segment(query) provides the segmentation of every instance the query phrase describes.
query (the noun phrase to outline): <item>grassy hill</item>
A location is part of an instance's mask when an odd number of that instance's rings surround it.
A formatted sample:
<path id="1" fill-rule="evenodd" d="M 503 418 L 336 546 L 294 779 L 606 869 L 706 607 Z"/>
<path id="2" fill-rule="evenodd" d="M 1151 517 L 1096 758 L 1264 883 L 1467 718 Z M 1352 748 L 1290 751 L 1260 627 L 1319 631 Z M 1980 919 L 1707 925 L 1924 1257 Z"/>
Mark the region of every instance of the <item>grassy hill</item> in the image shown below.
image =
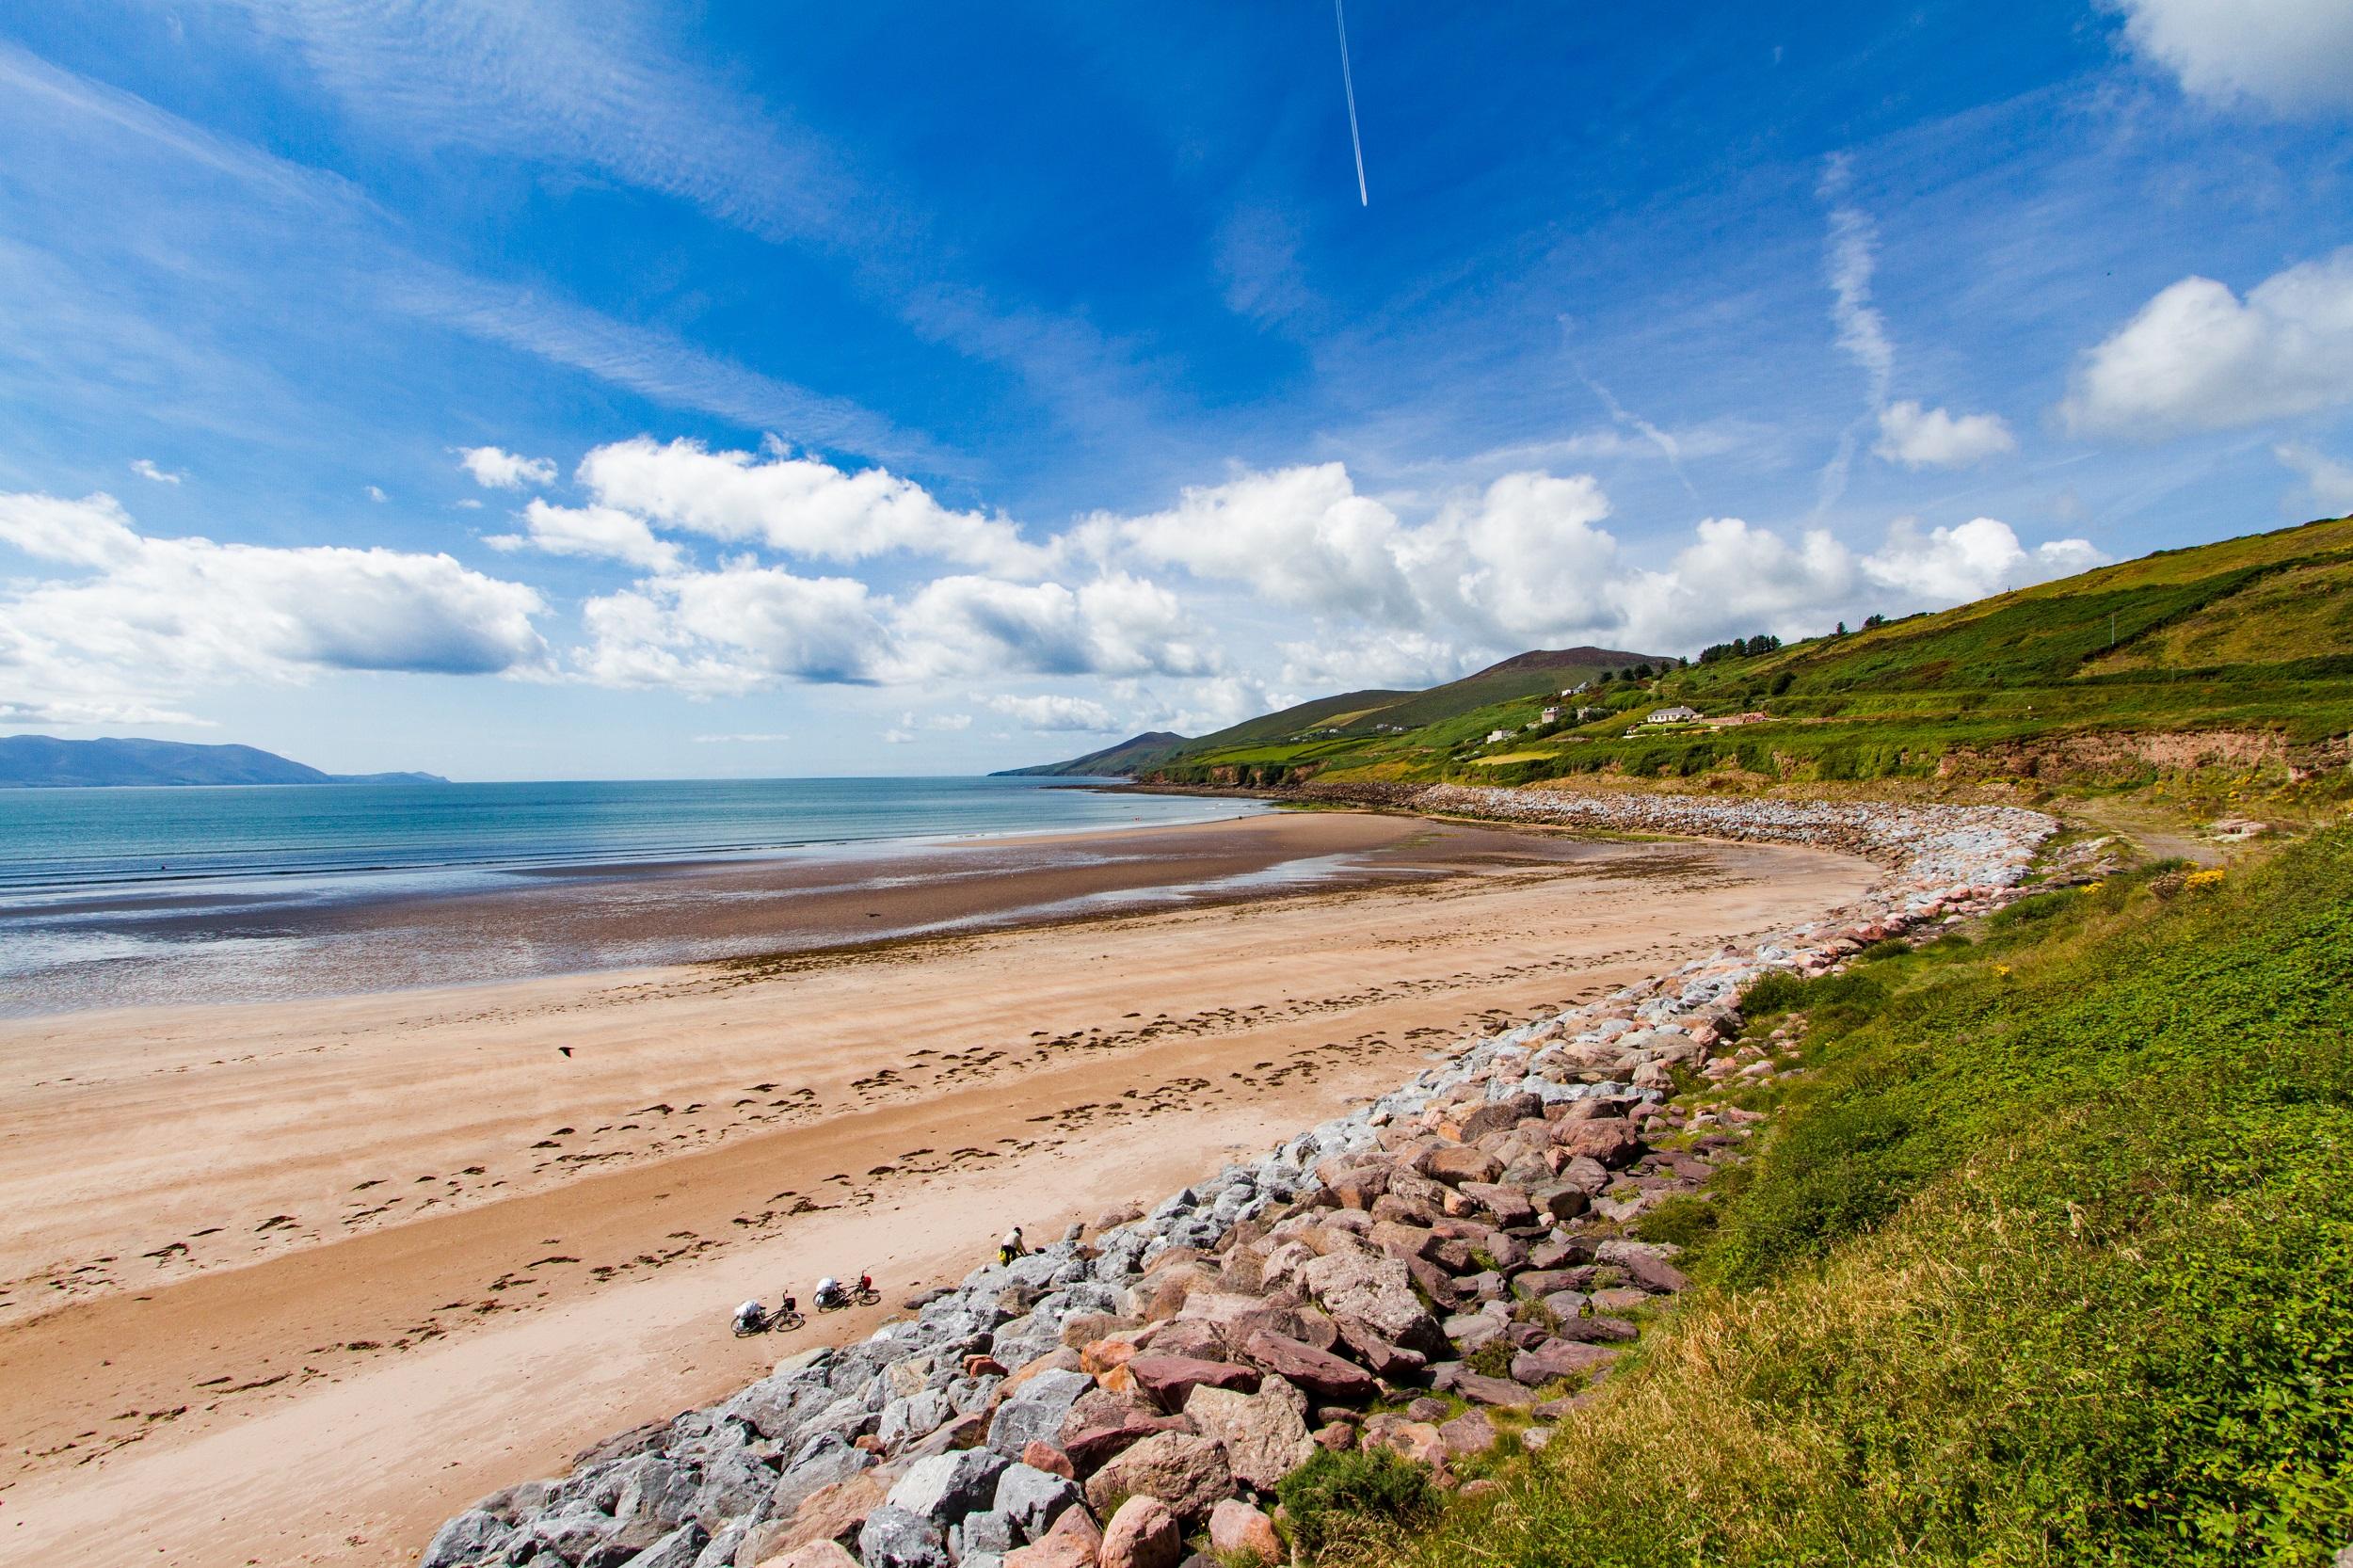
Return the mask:
<path id="1" fill-rule="evenodd" d="M 1288 771 L 1296 764 L 1349 759 L 1365 745 L 1438 725 L 1453 724 L 1512 705 L 1528 706 L 1607 670 L 1670 664 L 1665 656 L 1588 648 L 1527 652 L 1452 682 L 1417 692 L 1371 688 L 1312 700 L 1193 739 L 1155 731 L 1073 760 L 1007 771 L 1007 776 L 1128 775 L 1170 780 L 1212 781 L 1223 770 L 1268 768 Z"/>
<path id="2" fill-rule="evenodd" d="M 1743 790 L 1849 780 L 1945 780 L 1973 786 L 2025 779 L 2111 787 L 2147 785 L 2184 773 L 2290 784 L 2343 771 L 2353 717 L 2353 520 L 2336 520 L 2153 555 L 1959 607 L 1601 686 L 1580 703 L 1601 712 L 1583 723 L 1544 727 L 1538 715 L 1569 675 L 1667 660 L 1592 649 L 1524 656 L 1424 695 L 1349 694 L 1171 748 L 1137 772 L 1158 781 L 1264 785 L 1304 781 L 1445 780 L 1513 784 L 1581 774 Z M 1647 713 L 1673 705 L 1698 710 L 1698 722 L 1651 727 Z"/>

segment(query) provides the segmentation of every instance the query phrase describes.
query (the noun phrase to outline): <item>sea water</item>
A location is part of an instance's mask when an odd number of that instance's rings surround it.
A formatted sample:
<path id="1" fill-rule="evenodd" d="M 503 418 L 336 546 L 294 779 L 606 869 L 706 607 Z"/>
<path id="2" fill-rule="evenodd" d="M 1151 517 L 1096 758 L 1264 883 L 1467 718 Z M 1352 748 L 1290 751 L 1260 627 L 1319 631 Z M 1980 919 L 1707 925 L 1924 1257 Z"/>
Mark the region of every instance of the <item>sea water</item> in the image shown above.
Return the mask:
<path id="1" fill-rule="evenodd" d="M 171 956 L 184 974 L 264 968 L 272 959 L 271 913 L 383 898 L 492 891 L 565 872 L 624 871 L 631 866 L 848 856 L 874 846 L 1170 824 L 1224 819 L 1265 809 L 1254 801 L 1104 792 L 1104 780 L 942 777 L 0 790 L 0 1015 L 108 1004 L 108 972 L 126 982 Z M 122 985 L 121 1000 L 153 1000 L 149 985 Z"/>

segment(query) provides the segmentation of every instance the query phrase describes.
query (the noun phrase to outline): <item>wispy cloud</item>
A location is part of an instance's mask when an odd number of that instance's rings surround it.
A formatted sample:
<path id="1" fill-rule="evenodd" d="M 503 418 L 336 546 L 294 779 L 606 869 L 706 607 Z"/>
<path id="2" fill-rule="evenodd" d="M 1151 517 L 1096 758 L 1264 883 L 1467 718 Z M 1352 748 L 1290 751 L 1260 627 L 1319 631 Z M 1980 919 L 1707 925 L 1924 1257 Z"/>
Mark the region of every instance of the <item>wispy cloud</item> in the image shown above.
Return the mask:
<path id="1" fill-rule="evenodd" d="M 1831 202 L 1825 254 L 1825 278 L 1832 291 L 1832 316 L 1837 345 L 1865 373 L 1867 411 L 1843 432 L 1834 454 L 1820 474 L 1816 515 L 1824 514 L 1843 496 L 1861 439 L 1886 406 L 1896 354 L 1881 313 L 1872 302 L 1872 284 L 1877 264 L 1877 227 L 1867 214 L 1845 200 L 1853 182 L 1849 156 L 1837 152 L 1827 159 L 1818 188 L 1821 199 Z"/>
<path id="2" fill-rule="evenodd" d="M 455 0 L 415 0 L 398 7 L 311 5 L 296 0 L 246 0 L 259 26 L 293 43 L 356 116 L 426 148 L 451 145 L 578 164 L 641 189 L 668 195 L 757 238 L 837 256 L 853 288 L 888 303 L 919 335 L 1011 371 L 1070 428 L 1096 432 L 1140 425 L 1147 387 L 1130 351 L 1080 317 L 1004 302 L 978 284 L 943 276 L 943 247 L 929 237 L 931 223 L 842 146 L 675 58 L 652 21 L 625 9 L 586 20 L 555 7 L 489 7 Z"/>
<path id="3" fill-rule="evenodd" d="M 133 460 L 129 466 L 132 472 L 152 481 L 176 487 L 182 484 L 185 473 L 166 471 L 150 459 L 142 457 Z"/>

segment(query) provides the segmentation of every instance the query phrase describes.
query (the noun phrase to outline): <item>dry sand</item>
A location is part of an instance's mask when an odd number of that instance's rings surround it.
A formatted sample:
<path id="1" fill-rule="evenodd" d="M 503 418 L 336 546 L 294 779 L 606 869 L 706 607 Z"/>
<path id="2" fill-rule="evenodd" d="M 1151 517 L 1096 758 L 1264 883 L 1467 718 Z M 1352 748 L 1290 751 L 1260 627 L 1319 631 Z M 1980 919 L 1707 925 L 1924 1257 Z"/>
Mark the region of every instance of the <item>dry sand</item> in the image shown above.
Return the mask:
<path id="1" fill-rule="evenodd" d="M 612 1432 L 723 1395 L 801 1345 L 862 1336 L 890 1308 L 824 1317 L 795 1336 L 733 1340 L 725 1320 L 736 1301 L 871 1268 L 889 1300 L 962 1274 L 1017 1220 L 1041 1238 L 1125 1200 L 1156 1198 L 1235 1152 L 1258 1149 L 1411 1075 L 1426 1053 L 1476 1028 L 1561 1004 L 1854 896 L 1875 874 L 1859 859 L 1809 850 L 1712 844 L 1586 843 L 1383 818 L 1316 814 L 1162 832 L 1278 834 L 1287 855 L 1387 845 L 1433 879 L 746 963 L 231 1007 L 145 1008 L 1 1024 L 0 1275 L 0 1558 L 210 1565 L 410 1561 L 439 1521 L 489 1489 L 560 1468 L 570 1453 Z"/>

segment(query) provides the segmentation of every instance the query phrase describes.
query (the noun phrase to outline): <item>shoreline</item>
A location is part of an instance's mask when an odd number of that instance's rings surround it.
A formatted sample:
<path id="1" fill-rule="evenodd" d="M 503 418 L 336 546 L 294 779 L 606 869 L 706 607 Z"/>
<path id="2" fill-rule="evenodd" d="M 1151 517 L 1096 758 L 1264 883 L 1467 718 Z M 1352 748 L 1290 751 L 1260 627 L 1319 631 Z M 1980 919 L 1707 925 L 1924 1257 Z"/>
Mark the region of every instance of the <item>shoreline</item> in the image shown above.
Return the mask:
<path id="1" fill-rule="evenodd" d="M 119 906 L 108 898 L 0 917 L 29 942 L 68 919 L 83 932 L 117 932 L 142 950 L 96 962 L 29 967 L 12 977 L 13 1004 L 0 1009 L 0 1025 L 189 1000 L 232 1005 L 572 977 L 865 948 L 881 939 L 1031 926 L 1132 908 L 1217 905 L 1316 888 L 1339 888 L 1453 874 L 1452 853 L 1418 854 L 1421 830 L 1357 812 L 1354 825 L 1333 828 L 1326 814 L 1267 810 L 1195 823 L 858 841 L 807 854 L 533 868 L 492 888 L 386 889 L 360 897 L 317 900 L 229 890 L 192 903 L 174 893 Z"/>
<path id="2" fill-rule="evenodd" d="M 608 976 L 467 991 L 179 1011 L 182 1030 L 208 1021 L 239 1036 L 251 1059 L 221 1082 L 222 1116 L 251 1118 L 253 1095 L 369 1109 L 251 1128 L 248 1163 L 184 1173 L 233 1225 L 114 1160 L 131 1184 L 100 1208 L 140 1212 L 136 1235 L 86 1237 L 88 1252 L 141 1261 L 80 1304 L 0 1329 L 0 1381 L 31 1421 L 0 1496 L 10 1544 L 59 1538 L 133 1499 L 181 1561 L 242 1563 L 238 1529 L 270 1541 L 273 1560 L 403 1561 L 433 1522 L 502 1476 L 551 1465 L 621 1413 L 656 1416 L 748 1376 L 720 1320 L 733 1301 L 850 1264 L 843 1243 L 897 1204 L 886 1286 L 953 1276 L 1000 1228 L 1005 1208 L 1091 1216 L 1105 1196 L 1146 1198 L 1224 1151 L 1238 1152 L 1388 1087 L 1463 1033 L 1573 1000 L 1671 952 L 1689 953 L 1865 886 L 1868 868 L 1821 851 L 1550 840 L 1487 828 L 1512 854 L 1423 882 L 965 936 L 858 962 L 797 963 L 774 975 Z M 320 1512 L 323 1476 L 295 1464 L 275 1487 L 242 1479 L 234 1517 L 216 1512 L 222 1467 L 328 1430 L 371 1456 L 368 1496 Z M 152 1016 L 138 1049 L 155 1058 L 150 1084 L 91 1088 L 89 1111 L 170 1103 L 200 1133 L 204 1038 L 172 1040 Z M 784 1016 L 822 1022 L 825 1048 L 777 1072 L 770 1042 L 755 1047 L 777 1093 L 730 1108 L 756 1071 L 733 1059 L 728 1025 L 771 1029 Z M 643 1128 L 632 1145 L 584 1130 L 648 1102 L 651 1084 L 711 1120 L 690 1135 Z M 339 1231 L 338 1198 L 360 1176 L 425 1217 Z M 406 1408 L 449 1415 L 450 1377 L 472 1388 L 480 1440 L 418 1432 Z M 0 1183 L 41 1234 L 40 1152 L 20 1150 Z M 138 1440 L 103 1458 L 51 1448 L 136 1412 Z M 141 1258 L 216 1224 L 253 1257 Z M 1449 839 L 1471 830 L 1403 819 L 1318 812 L 1280 819 L 1295 824 L 1373 822 Z M 276 1380 L 271 1339 L 296 1347 L 287 1377 L 225 1400 L 187 1388 Z M 561 1100 L 543 1095 L 559 1036 L 578 1047 Z M 473 1292 L 427 1336 L 389 1348 L 460 1291 Z M 336 1319 L 355 1304 L 339 1274 L 365 1280 L 370 1324 Z M 592 1279 L 591 1268 L 668 1249 L 681 1256 Z M 638 1369 L 623 1400 L 592 1369 L 607 1363 Z M 320 1544 L 339 1518 L 367 1549 Z M 332 1336 L 370 1349 L 309 1355 Z M 561 1117 L 560 1150 L 529 1153 Z M 443 1176 L 462 1160 L 485 1169 L 472 1182 Z M 88 1229 L 90 1198 L 65 1207 Z"/>

